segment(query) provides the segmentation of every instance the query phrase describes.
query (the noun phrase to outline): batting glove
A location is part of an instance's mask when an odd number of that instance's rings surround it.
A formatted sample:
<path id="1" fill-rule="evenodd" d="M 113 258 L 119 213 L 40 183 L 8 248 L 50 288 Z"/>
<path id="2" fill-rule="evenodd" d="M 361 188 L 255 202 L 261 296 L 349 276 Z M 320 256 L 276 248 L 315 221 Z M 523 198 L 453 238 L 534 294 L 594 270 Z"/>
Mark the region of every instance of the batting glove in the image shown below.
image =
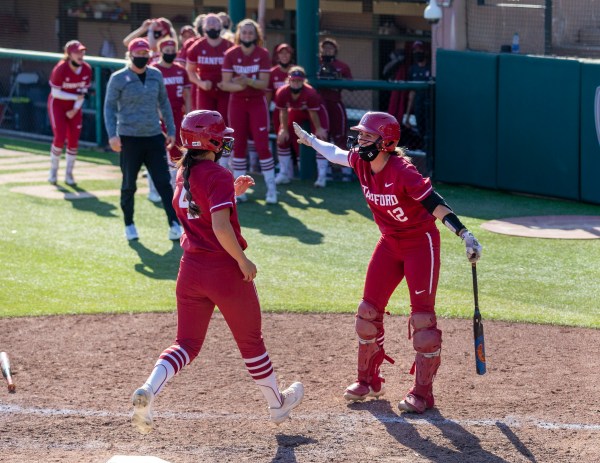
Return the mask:
<path id="1" fill-rule="evenodd" d="M 461 238 L 465 243 L 467 259 L 472 263 L 476 262 L 481 258 L 482 247 L 478 241 L 471 232 L 467 231 L 462 234 Z"/>
<path id="2" fill-rule="evenodd" d="M 306 145 L 310 147 L 312 147 L 312 140 L 316 137 L 302 129 L 300 125 L 295 122 L 294 121 L 293 126 L 294 130 L 298 138 L 298 142 Z"/>

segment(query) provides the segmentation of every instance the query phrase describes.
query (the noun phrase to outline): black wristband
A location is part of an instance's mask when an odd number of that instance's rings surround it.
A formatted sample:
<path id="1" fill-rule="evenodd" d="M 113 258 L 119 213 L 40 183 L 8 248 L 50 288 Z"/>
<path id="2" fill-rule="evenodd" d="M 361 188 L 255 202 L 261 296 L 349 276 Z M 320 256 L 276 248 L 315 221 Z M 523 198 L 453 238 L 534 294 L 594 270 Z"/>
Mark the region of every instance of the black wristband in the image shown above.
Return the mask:
<path id="1" fill-rule="evenodd" d="M 453 212 L 449 213 L 442 219 L 442 223 L 454 233 L 458 236 L 460 231 L 466 228 L 461 222 L 457 216 Z"/>

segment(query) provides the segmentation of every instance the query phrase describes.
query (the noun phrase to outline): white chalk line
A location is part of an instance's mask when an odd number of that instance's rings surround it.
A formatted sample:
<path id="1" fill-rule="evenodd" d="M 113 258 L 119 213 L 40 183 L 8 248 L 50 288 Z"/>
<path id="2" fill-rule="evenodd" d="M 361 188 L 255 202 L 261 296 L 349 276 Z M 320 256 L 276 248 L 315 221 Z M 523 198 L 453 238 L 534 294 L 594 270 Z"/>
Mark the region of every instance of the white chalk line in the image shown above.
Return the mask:
<path id="1" fill-rule="evenodd" d="M 413 415 L 400 415 L 378 414 L 371 412 L 354 411 L 350 414 L 335 414 L 331 413 L 319 414 L 311 414 L 293 413 L 294 420 L 313 421 L 338 421 L 348 424 L 352 423 L 379 422 L 386 424 L 396 424 L 414 426 L 473 426 L 494 427 L 501 425 L 517 428 L 530 427 L 552 430 L 575 430 L 600 432 L 600 424 L 568 423 L 560 423 L 550 422 L 531 417 L 508 416 L 504 418 L 494 419 L 457 419 L 417 417 Z M 26 407 L 15 405 L 0 404 L 0 415 L 30 415 L 53 416 L 93 417 L 104 418 L 128 418 L 130 413 L 83 409 L 61 409 Z M 161 418 L 191 420 L 197 421 L 208 420 L 268 420 L 266 415 L 231 413 L 221 413 L 179 412 L 156 411 L 155 416 Z"/>

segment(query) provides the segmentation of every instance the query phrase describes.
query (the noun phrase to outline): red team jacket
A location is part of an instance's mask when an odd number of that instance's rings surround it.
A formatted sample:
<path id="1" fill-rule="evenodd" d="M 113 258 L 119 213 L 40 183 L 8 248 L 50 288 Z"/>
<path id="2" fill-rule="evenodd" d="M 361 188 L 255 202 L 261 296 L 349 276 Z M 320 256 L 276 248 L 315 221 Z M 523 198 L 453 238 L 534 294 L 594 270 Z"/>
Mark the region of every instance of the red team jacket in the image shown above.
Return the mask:
<path id="1" fill-rule="evenodd" d="M 80 73 L 76 74 L 71 68 L 66 60 L 61 60 L 53 69 L 49 81 L 50 86 L 72 94 L 86 94 L 91 84 L 92 69 L 88 63 L 84 62 L 82 64 Z M 75 100 L 70 102 L 74 104 Z"/>

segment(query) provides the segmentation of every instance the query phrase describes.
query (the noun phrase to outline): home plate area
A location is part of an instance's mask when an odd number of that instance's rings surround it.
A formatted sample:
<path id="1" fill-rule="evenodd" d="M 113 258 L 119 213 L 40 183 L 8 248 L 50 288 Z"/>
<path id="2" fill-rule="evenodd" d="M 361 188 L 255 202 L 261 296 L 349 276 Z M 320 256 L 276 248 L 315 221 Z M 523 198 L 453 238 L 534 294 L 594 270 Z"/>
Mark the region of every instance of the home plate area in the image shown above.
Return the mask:
<path id="1" fill-rule="evenodd" d="M 524 237 L 562 239 L 595 239 L 600 238 L 600 216 L 560 215 L 552 215 L 548 216 L 539 216 L 517 217 L 489 221 L 482 224 L 481 227 L 489 231 L 502 234 Z"/>

